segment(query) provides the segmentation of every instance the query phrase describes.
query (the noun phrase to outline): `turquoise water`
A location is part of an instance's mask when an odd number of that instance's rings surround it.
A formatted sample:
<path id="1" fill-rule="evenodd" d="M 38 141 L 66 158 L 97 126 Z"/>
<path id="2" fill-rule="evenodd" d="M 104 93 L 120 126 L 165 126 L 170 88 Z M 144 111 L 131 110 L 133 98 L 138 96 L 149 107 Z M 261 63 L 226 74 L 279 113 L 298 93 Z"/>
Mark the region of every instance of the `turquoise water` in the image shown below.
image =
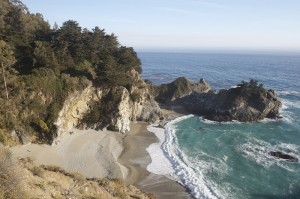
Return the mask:
<path id="1" fill-rule="evenodd" d="M 268 155 L 267 151 L 282 151 L 300 158 L 299 136 L 300 132 L 296 126 L 290 125 L 282 121 L 249 123 L 247 124 L 227 124 L 207 123 L 199 117 L 192 117 L 176 124 L 176 134 L 181 150 L 187 155 L 191 167 L 200 169 L 204 177 L 213 184 L 220 193 L 219 197 L 232 198 L 300 198 L 300 164 L 279 160 Z"/>
<path id="2" fill-rule="evenodd" d="M 172 122 L 167 126 L 165 131 L 166 137 L 161 146 L 161 150 L 172 165 L 171 175 L 188 189 L 195 198 L 242 198 L 291 199 L 300 198 L 300 164 L 277 159 L 269 155 L 268 151 L 280 151 L 297 157 L 300 161 L 300 58 L 296 55 L 252 55 L 216 54 L 188 54 L 156 53 L 139 53 L 143 64 L 144 76 L 157 84 L 171 81 L 179 76 L 185 76 L 196 81 L 202 77 L 216 89 L 229 88 L 243 80 L 247 80 L 251 78 L 257 79 L 267 87 L 275 89 L 284 106 L 280 112 L 284 119 L 275 121 L 268 120 L 252 123 L 217 123 L 195 116 L 185 117 Z"/>

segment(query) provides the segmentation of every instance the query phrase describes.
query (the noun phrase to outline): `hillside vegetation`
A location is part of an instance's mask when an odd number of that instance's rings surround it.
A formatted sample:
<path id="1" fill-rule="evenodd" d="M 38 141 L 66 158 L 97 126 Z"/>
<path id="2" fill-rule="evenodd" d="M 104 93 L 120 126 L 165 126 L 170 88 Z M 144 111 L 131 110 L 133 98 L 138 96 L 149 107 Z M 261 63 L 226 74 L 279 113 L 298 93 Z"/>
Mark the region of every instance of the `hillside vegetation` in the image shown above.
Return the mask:
<path id="1" fill-rule="evenodd" d="M 49 23 L 43 19 L 42 14 L 30 13 L 27 7 L 20 0 L 0 0 L 0 63 L 1 67 L 0 74 L 0 142 L 6 145 L 13 145 L 22 142 L 26 142 L 25 134 L 31 141 L 43 143 L 51 143 L 56 136 L 56 129 L 55 122 L 66 98 L 72 92 L 81 90 L 91 83 L 96 87 L 122 86 L 129 89 L 132 83 L 127 71 L 134 69 L 140 73 L 142 72 L 140 61 L 133 49 L 120 45 L 115 35 L 106 33 L 104 29 L 96 27 L 91 30 L 80 27 L 76 21 L 70 20 L 63 23 L 60 27 L 55 24 L 52 28 Z"/>

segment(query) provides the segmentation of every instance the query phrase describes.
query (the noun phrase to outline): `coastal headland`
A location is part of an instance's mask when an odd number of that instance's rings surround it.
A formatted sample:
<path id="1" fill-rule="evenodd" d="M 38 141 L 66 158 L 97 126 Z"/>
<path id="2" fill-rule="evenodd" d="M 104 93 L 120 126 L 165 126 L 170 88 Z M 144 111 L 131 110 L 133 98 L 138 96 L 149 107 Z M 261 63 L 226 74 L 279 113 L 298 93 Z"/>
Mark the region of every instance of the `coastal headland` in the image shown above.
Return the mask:
<path id="1" fill-rule="evenodd" d="M 27 7 L 20 1 L 1 1 L 0 24 L 0 60 L 1 64 L 0 123 L 0 140 L 1 146 L 0 167 L 8 172 L 10 179 L 5 175 L 0 176 L 0 198 L 20 198 L 19 196 L 9 197 L 5 194 L 14 193 L 8 188 L 11 181 L 22 183 L 22 178 L 15 178 L 12 166 L 13 162 L 31 178 L 20 187 L 36 197 L 45 194 L 45 198 L 54 198 L 54 192 L 49 191 L 49 187 L 63 198 L 79 198 L 70 194 L 95 193 L 93 196 L 108 198 L 179 198 L 190 198 L 188 191 L 168 175 L 157 175 L 149 172 L 146 167 L 152 162 L 146 148 L 159 141 L 154 134 L 146 130 L 147 126 L 154 123 L 163 128 L 167 122 L 183 114 L 192 113 L 219 122 L 236 120 L 244 122 L 252 122 L 266 118 L 279 119 L 279 110 L 281 103 L 273 90 L 267 90 L 255 80 L 240 83 L 234 88 L 215 92 L 204 79 L 194 83 L 183 76 L 170 83 L 158 86 L 142 79 L 142 63 L 134 49 L 130 47 L 122 46 L 114 34 L 109 34 L 97 26 L 90 30 L 83 28 L 74 20 L 65 21 L 60 27 L 56 25 L 52 28 L 42 15 L 30 13 Z M 57 176 L 53 170 L 57 170 L 60 177 L 65 176 L 68 186 L 57 189 L 59 178 L 51 178 Z M 273 151 L 271 155 L 297 161 L 292 157 Z M 71 173 L 75 172 L 83 176 L 84 180 L 79 180 Z M 135 184 L 142 192 L 130 186 Z M 10 150 L 2 150 L 2 144 Z M 95 190 L 103 190 L 102 196 Z M 143 190 L 154 194 L 146 194 Z M 111 183 L 116 189 L 112 188 Z"/>

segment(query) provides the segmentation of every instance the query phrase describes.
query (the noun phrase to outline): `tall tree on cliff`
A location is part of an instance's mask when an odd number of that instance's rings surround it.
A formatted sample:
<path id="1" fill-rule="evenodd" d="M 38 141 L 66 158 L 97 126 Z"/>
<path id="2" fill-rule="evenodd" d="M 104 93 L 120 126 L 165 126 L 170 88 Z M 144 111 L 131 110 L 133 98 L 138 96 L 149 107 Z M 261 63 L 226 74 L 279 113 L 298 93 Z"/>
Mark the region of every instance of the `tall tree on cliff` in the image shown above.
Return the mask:
<path id="1" fill-rule="evenodd" d="M 0 41 L 0 62 L 2 70 L 3 79 L 6 95 L 7 100 L 9 100 L 8 89 L 7 90 L 6 73 L 8 73 L 13 71 L 15 70 L 11 67 L 16 61 L 11 48 L 5 41 L 1 40 Z"/>

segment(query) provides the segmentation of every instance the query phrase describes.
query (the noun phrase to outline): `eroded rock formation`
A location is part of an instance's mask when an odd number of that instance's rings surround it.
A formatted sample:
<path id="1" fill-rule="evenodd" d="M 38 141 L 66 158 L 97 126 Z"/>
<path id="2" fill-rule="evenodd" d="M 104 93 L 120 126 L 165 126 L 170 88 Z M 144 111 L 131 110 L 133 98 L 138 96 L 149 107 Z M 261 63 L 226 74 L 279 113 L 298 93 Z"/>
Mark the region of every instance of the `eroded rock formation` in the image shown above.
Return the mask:
<path id="1" fill-rule="evenodd" d="M 279 109 L 282 105 L 273 90 L 267 90 L 260 85 L 257 85 L 256 81 L 252 80 L 248 83 L 244 82 L 236 87 L 228 90 L 222 90 L 217 93 L 212 92 L 210 86 L 202 80 L 198 84 L 194 84 L 184 78 L 180 78 L 169 84 L 155 87 L 157 95 L 156 99 L 160 102 L 171 106 L 178 105 L 185 107 L 188 112 L 202 116 L 203 116 L 207 119 L 221 122 L 226 121 L 231 121 L 235 120 L 245 122 L 250 122 L 260 120 L 266 118 L 271 118 L 273 119 L 280 118 L 279 113 Z"/>
<path id="2" fill-rule="evenodd" d="M 162 114 L 160 109 L 153 96 L 149 92 L 147 85 L 137 72 L 135 70 L 131 70 L 128 74 L 132 84 L 126 88 L 122 86 L 100 87 L 96 88 L 90 85 L 82 91 L 77 91 L 69 96 L 64 105 L 55 124 L 57 126 L 59 135 L 66 131 L 70 131 L 73 127 L 99 129 L 108 128 L 115 131 L 125 132 L 130 130 L 130 121 L 141 120 L 139 121 L 156 122 L 162 118 Z"/>
<path id="3" fill-rule="evenodd" d="M 178 78 L 172 82 L 167 84 L 163 84 L 159 86 L 152 85 L 151 87 L 152 93 L 155 97 L 156 100 L 161 103 L 168 104 L 169 104 L 177 99 L 185 97 L 190 95 L 193 93 L 208 93 L 212 92 L 211 87 L 202 79 L 197 83 L 195 83 L 191 81 L 184 77 L 180 77 Z"/>

